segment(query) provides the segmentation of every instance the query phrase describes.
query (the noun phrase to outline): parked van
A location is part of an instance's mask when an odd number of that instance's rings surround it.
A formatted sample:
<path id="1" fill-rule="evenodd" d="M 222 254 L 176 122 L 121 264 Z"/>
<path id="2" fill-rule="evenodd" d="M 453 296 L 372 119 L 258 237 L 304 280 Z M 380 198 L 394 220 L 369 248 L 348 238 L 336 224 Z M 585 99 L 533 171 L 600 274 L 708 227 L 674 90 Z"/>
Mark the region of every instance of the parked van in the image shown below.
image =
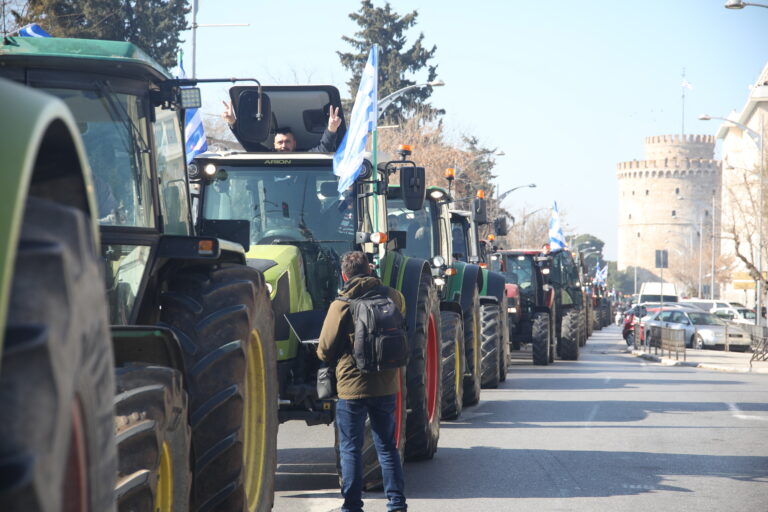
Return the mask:
<path id="1" fill-rule="evenodd" d="M 639 301 L 640 305 L 647 302 L 662 303 L 674 303 L 679 302 L 679 297 L 675 285 L 672 283 L 667 283 L 653 282 L 646 282 L 641 285 Z"/>

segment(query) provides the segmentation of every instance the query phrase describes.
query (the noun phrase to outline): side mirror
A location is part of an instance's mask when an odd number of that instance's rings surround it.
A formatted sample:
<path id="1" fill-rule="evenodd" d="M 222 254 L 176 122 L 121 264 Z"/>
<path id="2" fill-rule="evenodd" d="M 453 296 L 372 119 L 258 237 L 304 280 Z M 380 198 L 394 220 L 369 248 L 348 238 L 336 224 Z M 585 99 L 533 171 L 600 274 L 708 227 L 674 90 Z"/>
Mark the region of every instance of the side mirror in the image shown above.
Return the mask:
<path id="1" fill-rule="evenodd" d="M 400 187 L 404 204 L 406 208 L 413 211 L 422 210 L 425 199 L 426 192 L 425 173 L 424 167 L 408 166 L 404 166 L 399 169 L 400 177 Z"/>
<path id="2" fill-rule="evenodd" d="M 494 231 L 497 236 L 505 236 L 508 234 L 508 230 L 507 221 L 506 217 L 499 217 L 494 220 Z"/>
<path id="3" fill-rule="evenodd" d="M 256 89 L 241 89 L 234 88 L 230 92 L 237 118 L 236 131 L 235 135 L 244 146 L 246 150 L 267 140 L 270 134 L 272 115 L 270 98 L 264 92 L 260 95 Z M 259 117 L 259 99 L 261 104 L 261 114 Z"/>
<path id="4" fill-rule="evenodd" d="M 477 224 L 482 225 L 488 224 L 487 207 L 487 203 L 485 199 L 475 198 L 473 201 L 473 215 L 475 220 Z"/>

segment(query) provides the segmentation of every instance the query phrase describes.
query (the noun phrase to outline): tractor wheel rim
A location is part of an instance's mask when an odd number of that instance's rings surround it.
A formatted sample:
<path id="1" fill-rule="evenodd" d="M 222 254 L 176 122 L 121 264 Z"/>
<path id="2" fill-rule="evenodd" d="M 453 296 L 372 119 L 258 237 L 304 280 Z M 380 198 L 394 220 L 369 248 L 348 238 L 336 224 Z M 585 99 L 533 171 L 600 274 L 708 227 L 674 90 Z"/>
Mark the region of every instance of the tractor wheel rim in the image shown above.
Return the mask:
<path id="1" fill-rule="evenodd" d="M 437 369 L 437 336 L 434 315 L 430 314 L 429 316 L 427 338 L 427 359 L 426 363 L 427 395 L 427 407 L 430 424 L 435 420 L 437 407 L 437 393 L 438 385 L 437 378 L 438 374 Z"/>
<path id="2" fill-rule="evenodd" d="M 247 511 L 254 511 L 259 503 L 263 489 L 263 480 L 265 465 L 264 455 L 266 451 L 267 434 L 266 429 L 267 408 L 269 404 L 266 403 L 267 387 L 265 371 L 265 362 L 261 337 L 255 328 L 251 333 L 246 350 L 245 394 L 244 407 L 244 419 L 243 423 L 244 433 L 243 459 L 244 465 L 244 482 L 246 498 Z"/>
<path id="3" fill-rule="evenodd" d="M 155 505 L 153 510 L 156 512 L 173 512 L 173 475 L 172 458 L 170 454 L 170 449 L 167 442 L 163 442 L 161 449 L 161 455 L 158 476 L 157 490 L 155 500 Z"/>
<path id="4" fill-rule="evenodd" d="M 86 442 L 83 427 L 83 420 L 82 411 L 79 399 L 76 396 L 71 405 L 71 428 L 69 448 L 64 477 L 62 482 L 63 512 L 85 512 L 89 509 L 88 500 L 88 490 Z"/>

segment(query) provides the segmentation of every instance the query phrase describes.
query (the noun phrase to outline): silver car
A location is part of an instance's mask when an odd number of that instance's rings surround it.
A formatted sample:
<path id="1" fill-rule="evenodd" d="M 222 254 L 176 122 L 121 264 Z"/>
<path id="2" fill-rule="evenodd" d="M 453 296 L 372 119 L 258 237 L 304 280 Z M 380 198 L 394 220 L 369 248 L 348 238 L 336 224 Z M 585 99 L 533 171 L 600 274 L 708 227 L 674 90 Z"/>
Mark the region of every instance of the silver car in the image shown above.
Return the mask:
<path id="1" fill-rule="evenodd" d="M 685 308 L 666 308 L 645 321 L 645 335 L 647 342 L 652 346 L 660 341 L 653 338 L 659 336 L 659 329 L 653 329 L 654 326 L 681 329 L 685 331 L 686 347 L 691 348 L 724 348 L 727 334 L 729 350 L 749 350 L 751 343 L 751 338 L 747 332 L 735 325 L 729 325 L 711 313 Z"/>

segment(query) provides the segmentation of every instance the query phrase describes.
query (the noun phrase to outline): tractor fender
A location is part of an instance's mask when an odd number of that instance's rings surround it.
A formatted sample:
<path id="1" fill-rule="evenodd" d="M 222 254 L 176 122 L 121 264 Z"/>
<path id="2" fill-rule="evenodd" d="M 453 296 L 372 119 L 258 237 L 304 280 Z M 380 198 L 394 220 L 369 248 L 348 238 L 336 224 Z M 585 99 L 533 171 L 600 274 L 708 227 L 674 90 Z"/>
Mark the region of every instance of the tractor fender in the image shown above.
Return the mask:
<path id="1" fill-rule="evenodd" d="M 481 269 L 478 265 L 470 264 L 466 264 L 464 267 L 463 278 L 461 284 L 460 304 L 463 310 L 468 310 L 472 308 L 473 289 L 482 290 L 484 281 Z"/>
<path id="2" fill-rule="evenodd" d="M 0 251 L 0 333 L 4 332 L 12 275 L 26 199 L 29 194 L 80 209 L 93 218 L 92 212 L 97 211 L 90 168 L 74 117 L 64 102 L 52 96 L 0 78 L 0 119 L 9 120 L 0 127 L 0 153 L 3 159 L 0 175 L 0 238 L 3 242 L 4 251 Z M 90 227 L 96 244 L 100 244 L 98 225 L 94 220 Z M 55 177 L 56 186 L 51 186 L 47 179 Z M 2 334 L 0 334 L 0 351 L 2 347 Z"/>
<path id="3" fill-rule="evenodd" d="M 403 275 L 401 282 L 401 287 L 399 290 L 404 296 L 406 307 L 406 321 L 408 326 L 412 326 L 416 325 L 416 305 L 418 301 L 418 295 L 419 285 L 422 273 L 432 274 L 429 263 L 421 259 L 407 257 L 404 262 Z"/>
<path id="4" fill-rule="evenodd" d="M 450 301 L 441 301 L 440 306 L 440 311 L 448 311 L 456 313 L 460 315 L 464 315 L 462 309 L 458 302 Z"/>
<path id="5" fill-rule="evenodd" d="M 484 292 L 483 295 L 496 297 L 500 303 L 505 293 L 505 288 L 506 282 L 504 276 L 496 272 L 486 271 L 483 272 L 485 280 Z"/>
<path id="6" fill-rule="evenodd" d="M 186 375 L 182 350 L 178 338 L 170 328 L 153 325 L 148 326 L 132 325 L 113 325 L 111 328 L 112 342 L 115 358 L 115 365 L 119 367 L 129 362 L 133 363 L 138 362 L 172 368 L 179 371 L 182 375 Z M 183 379 L 183 383 L 186 388 L 187 379 Z"/>

